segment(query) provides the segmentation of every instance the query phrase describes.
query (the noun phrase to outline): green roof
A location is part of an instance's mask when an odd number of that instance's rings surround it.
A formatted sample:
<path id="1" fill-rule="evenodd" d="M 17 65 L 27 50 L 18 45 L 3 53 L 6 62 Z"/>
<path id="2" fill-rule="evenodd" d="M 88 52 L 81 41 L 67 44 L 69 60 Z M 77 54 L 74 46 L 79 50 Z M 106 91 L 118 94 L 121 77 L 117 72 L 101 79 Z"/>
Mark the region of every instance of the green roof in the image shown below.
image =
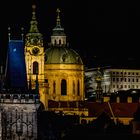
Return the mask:
<path id="1" fill-rule="evenodd" d="M 45 62 L 48 64 L 83 64 L 82 60 L 78 53 L 76 52 L 72 49 L 68 47 L 53 46 L 49 48 L 45 51 Z"/>

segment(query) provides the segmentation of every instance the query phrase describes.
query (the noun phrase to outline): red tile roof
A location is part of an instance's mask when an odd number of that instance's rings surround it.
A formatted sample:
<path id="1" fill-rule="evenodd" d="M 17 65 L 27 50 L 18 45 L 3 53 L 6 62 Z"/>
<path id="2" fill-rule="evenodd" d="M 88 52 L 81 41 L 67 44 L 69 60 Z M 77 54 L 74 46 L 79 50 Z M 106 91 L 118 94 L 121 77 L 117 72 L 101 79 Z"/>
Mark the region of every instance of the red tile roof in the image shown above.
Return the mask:
<path id="1" fill-rule="evenodd" d="M 134 112 L 135 112 L 140 105 L 140 103 L 110 103 L 110 105 L 114 114 L 115 117 L 133 117 Z M 88 105 L 89 112 L 89 116 L 93 116 L 98 117 L 102 112 L 106 112 L 110 117 L 114 117 L 113 116 L 110 109 L 108 104 L 107 102 L 101 103 L 91 102 L 93 103 L 87 103 Z"/>
<path id="2" fill-rule="evenodd" d="M 137 108 L 140 107 L 140 103 L 117 103 L 113 102 L 115 103 L 110 103 L 111 108 L 111 110 L 110 108 L 108 103 L 106 102 L 101 103 L 97 102 L 89 102 L 81 101 L 79 102 L 78 103 L 78 108 L 87 108 L 89 112 L 89 116 L 96 117 L 98 117 L 102 112 L 106 112 L 110 117 L 114 117 L 113 116 L 111 112 L 111 111 L 112 108 L 112 112 L 113 111 L 115 117 L 133 117 L 134 112 L 136 112 Z M 56 108 L 60 107 L 62 108 L 66 108 L 70 107 L 71 108 L 75 108 L 77 107 L 77 103 L 75 101 L 67 102 L 65 101 L 61 102 L 63 101 L 58 102 L 54 101 L 49 101 L 49 108 Z"/>

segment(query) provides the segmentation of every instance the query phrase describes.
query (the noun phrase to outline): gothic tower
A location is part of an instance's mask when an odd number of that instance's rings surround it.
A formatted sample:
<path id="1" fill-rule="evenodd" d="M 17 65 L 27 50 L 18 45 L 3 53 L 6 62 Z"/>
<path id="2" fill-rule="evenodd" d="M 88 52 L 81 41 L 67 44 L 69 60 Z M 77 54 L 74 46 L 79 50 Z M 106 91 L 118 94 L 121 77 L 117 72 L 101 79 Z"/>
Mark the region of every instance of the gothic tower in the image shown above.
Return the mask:
<path id="1" fill-rule="evenodd" d="M 56 101 L 76 101 L 83 100 L 84 98 L 84 66 L 82 60 L 77 52 L 76 52 L 72 49 L 70 47 L 66 41 L 66 36 L 64 32 L 64 28 L 61 27 L 60 12 L 59 8 L 58 10 L 57 8 L 57 14 L 56 25 L 54 29 L 51 37 L 51 42 L 49 47 L 45 52 L 45 71 L 44 69 L 45 74 L 45 78 L 49 85 L 49 90 L 48 99 Z"/>
<path id="2" fill-rule="evenodd" d="M 30 29 L 26 36 L 25 41 L 25 53 L 26 69 L 27 73 L 28 87 L 34 89 L 35 89 L 35 83 L 36 75 L 38 75 L 39 88 L 40 98 L 40 99 L 43 103 L 44 101 L 45 100 L 43 94 L 44 96 L 44 52 L 43 41 L 43 37 L 41 33 L 39 32 L 38 27 L 37 28 L 38 23 L 36 19 L 35 10 L 36 6 L 34 4 L 32 7 L 33 10 L 32 15 L 32 19 L 30 23 Z"/>

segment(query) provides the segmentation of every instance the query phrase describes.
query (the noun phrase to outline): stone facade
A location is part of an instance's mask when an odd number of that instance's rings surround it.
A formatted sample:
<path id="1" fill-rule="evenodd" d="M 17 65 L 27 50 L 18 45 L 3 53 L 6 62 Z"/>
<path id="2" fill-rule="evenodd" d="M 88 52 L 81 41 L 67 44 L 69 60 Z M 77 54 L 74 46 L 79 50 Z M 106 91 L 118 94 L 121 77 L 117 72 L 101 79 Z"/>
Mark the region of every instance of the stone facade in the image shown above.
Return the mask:
<path id="1" fill-rule="evenodd" d="M 34 95 L 32 95 L 26 94 L 26 98 L 24 95 L 18 94 L 13 94 L 15 95 L 9 94 L 0 94 L 0 103 L 1 112 L 0 117 L 1 123 L 0 128 L 1 126 L 0 132 L 1 136 L 1 140 L 16 140 L 20 139 L 33 140 L 37 139 L 37 110 L 39 106 L 39 99 Z"/>

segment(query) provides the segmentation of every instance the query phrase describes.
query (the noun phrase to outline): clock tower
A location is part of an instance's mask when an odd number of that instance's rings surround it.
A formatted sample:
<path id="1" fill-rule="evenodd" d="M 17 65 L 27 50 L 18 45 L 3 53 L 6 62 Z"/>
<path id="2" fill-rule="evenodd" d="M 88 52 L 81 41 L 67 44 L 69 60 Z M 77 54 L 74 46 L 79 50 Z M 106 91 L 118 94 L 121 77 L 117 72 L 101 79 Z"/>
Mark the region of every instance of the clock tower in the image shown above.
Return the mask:
<path id="1" fill-rule="evenodd" d="M 32 20 L 30 22 L 30 27 L 29 31 L 26 35 L 25 40 L 25 53 L 26 69 L 27 73 L 28 87 L 34 89 L 35 89 L 35 86 L 36 76 L 38 76 L 39 87 L 40 99 L 43 103 L 45 102 L 44 91 L 45 93 L 44 84 L 44 52 L 43 41 L 43 37 L 41 33 L 39 31 L 37 25 L 38 23 L 36 19 L 36 15 L 35 11 L 36 7 L 35 5 L 32 5 L 32 11 L 33 9 L 32 16 Z"/>

